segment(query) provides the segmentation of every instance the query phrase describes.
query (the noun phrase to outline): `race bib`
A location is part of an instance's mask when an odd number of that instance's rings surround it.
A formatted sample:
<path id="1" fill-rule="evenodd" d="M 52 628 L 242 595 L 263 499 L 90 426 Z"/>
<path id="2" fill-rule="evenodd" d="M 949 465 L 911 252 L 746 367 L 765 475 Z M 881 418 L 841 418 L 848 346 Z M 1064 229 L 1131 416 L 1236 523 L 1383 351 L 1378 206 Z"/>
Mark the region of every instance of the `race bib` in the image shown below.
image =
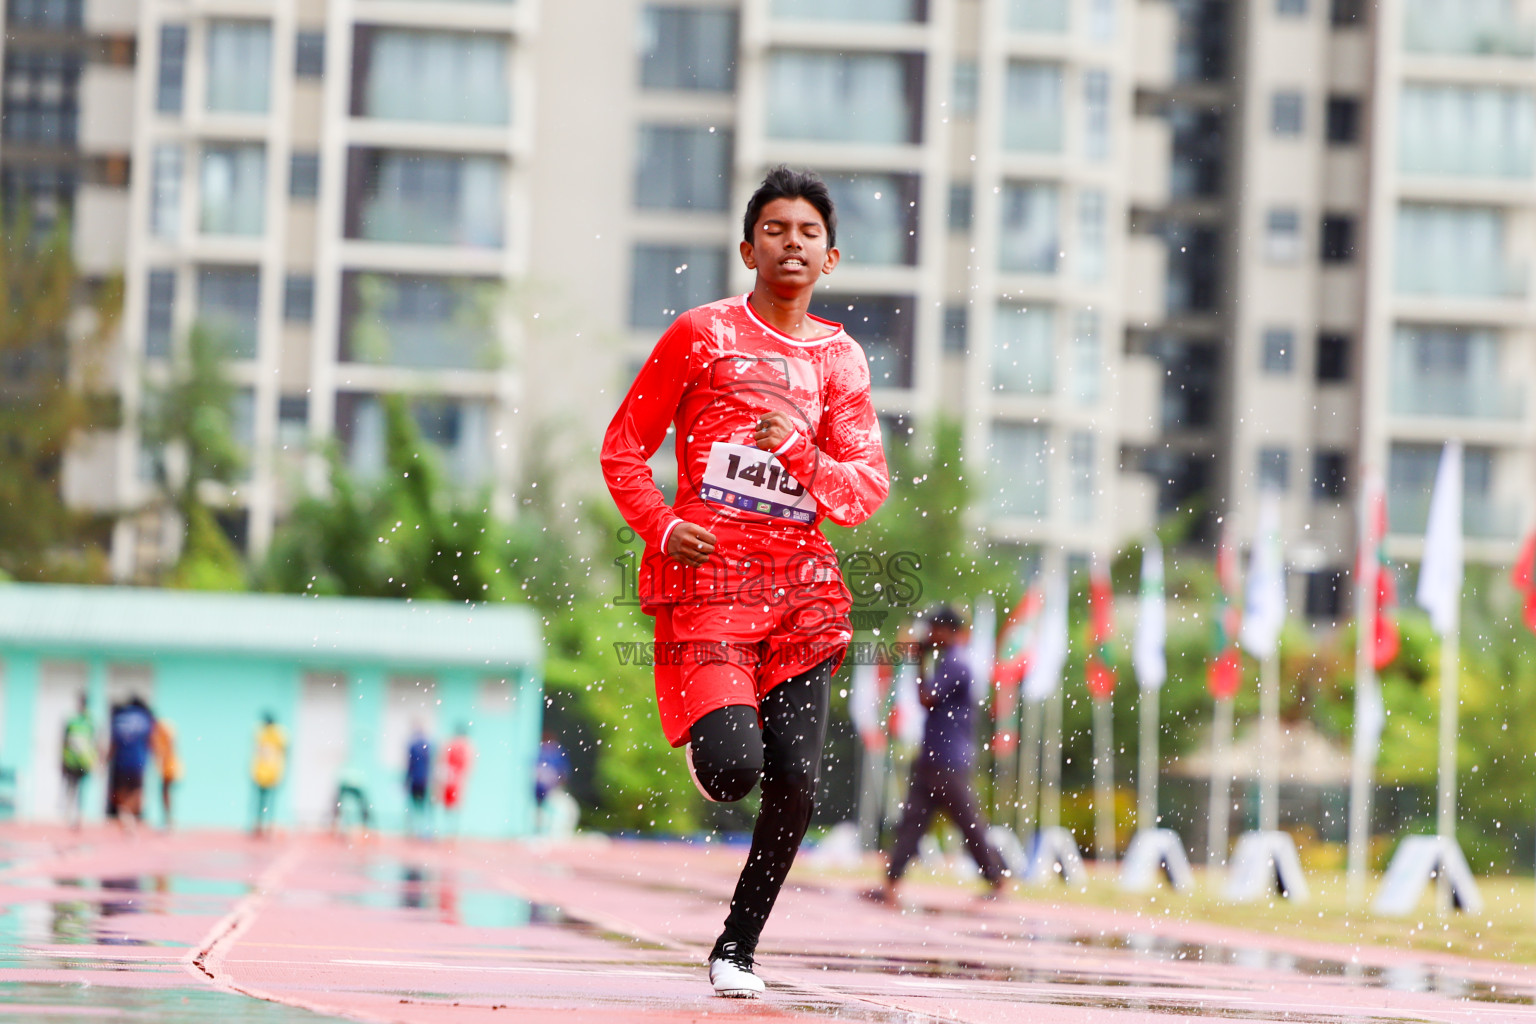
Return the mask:
<path id="1" fill-rule="evenodd" d="M 700 492 L 702 498 L 711 504 L 760 514 L 774 519 L 809 526 L 815 521 L 815 504 L 804 485 L 794 480 L 773 455 L 756 447 L 717 441 L 711 446 Z"/>

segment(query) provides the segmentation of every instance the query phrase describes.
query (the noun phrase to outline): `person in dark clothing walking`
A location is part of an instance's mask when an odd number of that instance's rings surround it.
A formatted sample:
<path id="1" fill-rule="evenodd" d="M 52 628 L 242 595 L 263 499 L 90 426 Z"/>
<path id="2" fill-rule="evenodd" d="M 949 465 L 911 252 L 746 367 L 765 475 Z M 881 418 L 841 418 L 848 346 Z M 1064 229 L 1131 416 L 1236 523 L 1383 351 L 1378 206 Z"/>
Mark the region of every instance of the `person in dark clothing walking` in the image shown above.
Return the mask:
<path id="1" fill-rule="evenodd" d="M 944 810 L 961 831 L 966 847 L 994 893 L 1002 890 L 1007 874 L 1002 858 L 986 839 L 986 826 L 971 785 L 976 758 L 973 681 L 961 641 L 966 628 L 957 611 L 942 604 L 925 615 L 926 634 L 921 641 L 923 656 L 933 655 L 932 667 L 919 684 L 919 697 L 928 711 L 920 753 L 913 764 L 902 818 L 899 823 L 883 886 L 866 895 L 880 903 L 895 904 L 898 884 L 935 812 Z"/>

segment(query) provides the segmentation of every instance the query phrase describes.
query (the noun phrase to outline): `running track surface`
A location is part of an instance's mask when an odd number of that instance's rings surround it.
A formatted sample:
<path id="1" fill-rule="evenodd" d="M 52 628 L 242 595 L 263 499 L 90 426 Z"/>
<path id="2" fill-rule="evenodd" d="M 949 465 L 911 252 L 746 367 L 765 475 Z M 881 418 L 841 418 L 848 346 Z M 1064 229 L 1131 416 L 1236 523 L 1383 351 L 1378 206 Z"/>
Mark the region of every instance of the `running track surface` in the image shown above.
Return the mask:
<path id="1" fill-rule="evenodd" d="M 796 870 L 758 951 L 768 995 L 757 1003 L 715 999 L 700 963 L 717 931 L 743 850 L 719 846 L 583 840 L 561 845 L 339 840 L 315 836 L 259 841 L 229 834 L 119 835 L 7 826 L 0 837 L 0 1022 L 79 1020 L 259 1024 L 342 1019 L 409 1024 L 732 1021 L 1009 1022 L 1130 1024 L 1194 1018 L 1299 1022 L 1508 1022 L 1536 1020 L 1536 967 L 1366 947 L 1323 945 L 1022 898 L 983 903 L 960 888 L 910 885 L 906 909 L 895 911 L 859 900 L 860 880 Z"/>

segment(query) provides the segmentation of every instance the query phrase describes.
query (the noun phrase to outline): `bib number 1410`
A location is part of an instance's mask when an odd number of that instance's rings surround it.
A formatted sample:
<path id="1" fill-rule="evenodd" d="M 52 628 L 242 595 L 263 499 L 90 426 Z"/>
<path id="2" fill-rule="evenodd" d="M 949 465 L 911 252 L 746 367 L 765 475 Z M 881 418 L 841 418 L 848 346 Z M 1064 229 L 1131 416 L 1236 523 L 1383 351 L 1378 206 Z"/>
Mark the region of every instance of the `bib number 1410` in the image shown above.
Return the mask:
<path id="1" fill-rule="evenodd" d="M 793 498 L 805 494 L 805 486 L 796 481 L 774 461 L 752 461 L 743 468 L 741 455 L 730 453 L 727 457 L 725 476 L 730 480 L 740 480 L 751 483 L 755 487 L 771 491 L 776 490 Z"/>

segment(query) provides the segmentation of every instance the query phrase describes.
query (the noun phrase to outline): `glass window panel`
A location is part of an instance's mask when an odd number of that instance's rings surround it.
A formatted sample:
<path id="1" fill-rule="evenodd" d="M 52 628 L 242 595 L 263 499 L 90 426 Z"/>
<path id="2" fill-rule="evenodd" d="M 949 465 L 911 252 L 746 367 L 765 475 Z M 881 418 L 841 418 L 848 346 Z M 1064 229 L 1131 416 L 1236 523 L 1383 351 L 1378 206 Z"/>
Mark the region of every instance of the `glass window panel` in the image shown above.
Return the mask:
<path id="1" fill-rule="evenodd" d="M 1042 395 L 1052 393 L 1054 378 L 1055 342 L 1055 318 L 1053 307 L 1038 305 L 1026 307 L 1000 303 L 996 309 L 992 358 L 993 386 L 996 392 L 1020 395 Z"/>
<path id="2" fill-rule="evenodd" d="M 1529 178 L 1536 163 L 1536 98 L 1530 90 L 1481 86 L 1406 84 L 1399 95 L 1398 168 L 1404 174 Z"/>
<path id="3" fill-rule="evenodd" d="M 146 303 L 145 355 L 154 358 L 163 358 L 171 355 L 173 334 L 176 276 L 174 271 L 166 269 L 149 270 L 147 282 Z"/>
<path id="4" fill-rule="evenodd" d="M 1108 42 L 1114 39 L 1117 28 L 1117 0 L 1089 0 L 1089 23 L 1090 37 L 1097 42 Z"/>
<path id="5" fill-rule="evenodd" d="M 723 298 L 727 282 L 725 250 L 711 246 L 665 245 L 642 244 L 635 247 L 633 257 L 630 323 L 634 326 L 656 328 L 668 326 L 681 312 Z"/>
<path id="6" fill-rule="evenodd" d="M 812 300 L 811 313 L 844 325 L 849 335 L 860 344 L 869 362 L 873 388 L 906 388 L 912 386 L 915 327 L 915 299 L 911 296 L 851 296 L 829 295 Z"/>
<path id="7" fill-rule="evenodd" d="M 347 219 L 347 237 L 371 241 L 431 245 L 455 245 L 498 249 L 503 243 L 503 197 L 504 159 L 491 156 L 468 156 L 446 153 L 354 148 L 349 152 Z"/>
<path id="8" fill-rule="evenodd" d="M 1049 33 L 1066 33 L 1069 23 L 1070 0 L 1008 0 L 1008 27 L 1018 31 Z"/>
<path id="9" fill-rule="evenodd" d="M 1266 216 L 1265 256 L 1270 262 L 1281 263 L 1295 262 L 1300 258 L 1302 250 L 1299 212 L 1291 208 L 1272 208 Z"/>
<path id="10" fill-rule="evenodd" d="M 1105 194 L 1098 190 L 1086 190 L 1078 196 L 1078 234 L 1077 267 L 1079 279 L 1086 283 L 1098 283 L 1104 279 L 1106 272 L 1107 254 Z"/>
<path id="11" fill-rule="evenodd" d="M 1003 187 L 1001 207 L 1002 226 L 999 248 L 1000 269 L 1009 272 L 1051 274 L 1056 272 L 1059 255 L 1059 189 L 1053 185 L 1024 182 L 1009 182 Z"/>
<path id="12" fill-rule="evenodd" d="M 1281 91 L 1275 93 L 1272 98 L 1271 122 L 1273 134 L 1281 136 L 1296 136 L 1302 133 L 1304 125 L 1304 102 L 1301 93 L 1292 91 Z"/>
<path id="13" fill-rule="evenodd" d="M 8 46 L 4 61 L 4 117 L 0 121 L 0 133 L 5 139 L 51 147 L 72 146 L 76 140 L 79 114 L 79 83 L 84 61 L 83 53 L 57 49 L 37 50 Z"/>
<path id="14" fill-rule="evenodd" d="M 1289 451 L 1281 447 L 1266 447 L 1259 450 L 1258 457 L 1258 471 L 1260 488 L 1282 492 L 1289 489 Z"/>
<path id="15" fill-rule="evenodd" d="M 1399 206 L 1396 225 L 1395 280 L 1397 293 L 1492 298 L 1520 296 L 1525 292 L 1524 274 L 1505 262 L 1504 213 L 1493 207 L 1404 203 Z"/>
<path id="16" fill-rule="evenodd" d="M 509 123 L 511 107 L 509 41 L 507 35 L 491 32 L 474 33 L 385 28 L 358 26 L 356 30 L 353 101 L 354 115 L 390 120 L 460 124 L 503 125 Z"/>
<path id="17" fill-rule="evenodd" d="M 1509 0 L 1405 0 L 1403 11 L 1403 45 L 1408 52 L 1516 56 L 1529 56 L 1536 51 L 1536 35 L 1527 21 L 1516 18 L 1516 5 Z"/>
<path id="18" fill-rule="evenodd" d="M 720 211 L 728 209 L 733 163 L 733 135 L 731 131 L 700 125 L 641 125 L 636 177 L 636 206 L 642 209 L 681 209 Z"/>
<path id="19" fill-rule="evenodd" d="M 325 34 L 320 31 L 298 31 L 295 37 L 295 75 L 301 77 L 320 78 L 324 75 Z"/>
<path id="20" fill-rule="evenodd" d="M 922 21 L 925 17 L 926 0 L 772 0 L 771 11 L 775 17 L 789 19 L 859 21 L 893 23 Z"/>
<path id="21" fill-rule="evenodd" d="M 1289 373 L 1293 367 L 1295 343 L 1294 332 L 1288 328 L 1269 328 L 1263 332 L 1262 368 L 1266 373 L 1275 374 Z"/>
<path id="22" fill-rule="evenodd" d="M 1014 518 L 1044 519 L 1049 511 L 1049 433 L 1045 426 L 1033 423 L 994 422 L 991 429 L 988 487 L 991 510 L 998 516 Z"/>
<path id="23" fill-rule="evenodd" d="M 1523 389 L 1513 376 L 1504 374 L 1501 364 L 1501 345 L 1497 334 L 1489 329 L 1400 325 L 1394 331 L 1391 364 L 1391 410 L 1396 414 L 1493 419 L 1518 419 L 1524 412 Z"/>
<path id="24" fill-rule="evenodd" d="M 271 28 L 268 22 L 215 20 L 208 23 L 206 43 L 207 51 L 207 109 L 211 111 L 262 114 L 268 112 L 271 65 Z"/>
<path id="25" fill-rule="evenodd" d="M 179 143 L 158 143 L 153 148 L 153 178 L 150 215 L 150 229 L 153 236 L 174 241 L 179 236 L 181 212 L 181 189 L 183 170 L 183 146 Z"/>
<path id="26" fill-rule="evenodd" d="M 774 138 L 885 144 L 915 144 L 921 141 L 922 58 L 917 55 L 782 51 L 769 56 L 766 91 L 768 99 L 767 134 Z"/>
<path id="27" fill-rule="evenodd" d="M 735 87 L 738 16 L 735 10 L 649 5 L 642 12 L 640 23 L 640 57 L 642 86 L 650 89 L 729 92 Z"/>
<path id="28" fill-rule="evenodd" d="M 1389 449 L 1387 495 L 1389 528 L 1393 533 L 1422 535 L 1427 524 L 1429 506 L 1442 450 L 1441 444 L 1393 442 Z M 1463 476 L 1463 526 L 1466 536 L 1514 538 L 1520 527 L 1520 519 L 1515 508 L 1497 501 L 1495 493 L 1495 451 L 1491 448 L 1468 445 L 1464 451 Z"/>
<path id="29" fill-rule="evenodd" d="M 284 301 L 284 319 L 290 322 L 310 322 L 313 317 L 314 287 L 314 276 L 306 274 L 290 274 L 285 278 Z"/>
<path id="30" fill-rule="evenodd" d="M 1071 509 L 1073 522 L 1090 523 L 1094 517 L 1096 489 L 1095 438 L 1093 432 L 1084 430 L 1072 432 L 1069 442 L 1069 465 L 1071 481 Z"/>
<path id="31" fill-rule="evenodd" d="M 218 337 L 232 358 L 253 359 L 257 350 L 260 279 L 258 267 L 202 266 L 198 272 L 197 322 Z"/>
<path id="32" fill-rule="evenodd" d="M 973 118 L 977 112 L 979 100 L 979 65 L 975 59 L 960 58 L 955 61 L 953 75 L 953 112 L 957 117 Z"/>
<path id="33" fill-rule="evenodd" d="M 946 353 L 962 354 L 968 350 L 968 308 L 964 306 L 950 306 L 945 308 L 943 348 Z"/>
<path id="34" fill-rule="evenodd" d="M 1005 148 L 1012 151 L 1056 153 L 1063 148 L 1063 91 L 1061 66 L 1050 63 L 1015 61 L 1009 64 L 1005 88 L 1003 119 L 1003 140 Z"/>
<path id="35" fill-rule="evenodd" d="M 489 369 L 500 362 L 499 336 L 496 330 L 496 315 L 501 291 L 495 283 L 479 279 L 420 275 L 350 272 L 343 276 L 341 357 L 343 361 L 425 369 Z"/>
<path id="36" fill-rule="evenodd" d="M 1084 139 L 1084 151 L 1087 159 L 1101 161 L 1110 157 L 1111 145 L 1110 93 L 1111 81 L 1109 72 L 1101 70 L 1088 70 L 1083 73 L 1085 126 Z"/>
<path id="37" fill-rule="evenodd" d="M 311 152 L 292 152 L 290 159 L 289 193 L 291 197 L 299 199 L 312 199 L 317 197 L 319 184 L 319 154 Z"/>
<path id="38" fill-rule="evenodd" d="M 444 467 L 449 477 L 458 487 L 479 487 L 488 482 L 492 468 L 491 449 L 491 410 L 484 400 L 440 397 L 413 397 L 406 402 L 421 437 Z M 386 418 L 384 404 L 377 395 L 343 391 L 336 395 L 335 432 L 349 469 L 361 480 L 377 480 L 385 470 Z"/>
<path id="39" fill-rule="evenodd" d="M 1079 406 L 1091 405 L 1099 401 L 1101 394 L 1101 382 L 1103 363 L 1099 334 L 1099 315 L 1095 310 L 1079 310 L 1074 319 L 1074 330 L 1071 344 L 1072 398 Z"/>
<path id="40" fill-rule="evenodd" d="M 265 146 L 258 144 L 205 145 L 202 156 L 200 231 L 205 234 L 251 236 L 260 235 L 264 229 L 265 177 Z"/>
<path id="41" fill-rule="evenodd" d="M 915 265 L 917 258 L 917 176 L 873 173 L 855 174 L 826 173 L 824 177 L 835 204 L 837 216 L 837 243 L 843 259 L 852 263 L 891 265 Z"/>
<path id="42" fill-rule="evenodd" d="M 179 114 L 183 108 L 185 63 L 187 43 L 187 26 L 179 24 L 162 24 L 160 34 L 159 63 L 157 81 L 156 108 L 160 113 Z"/>

